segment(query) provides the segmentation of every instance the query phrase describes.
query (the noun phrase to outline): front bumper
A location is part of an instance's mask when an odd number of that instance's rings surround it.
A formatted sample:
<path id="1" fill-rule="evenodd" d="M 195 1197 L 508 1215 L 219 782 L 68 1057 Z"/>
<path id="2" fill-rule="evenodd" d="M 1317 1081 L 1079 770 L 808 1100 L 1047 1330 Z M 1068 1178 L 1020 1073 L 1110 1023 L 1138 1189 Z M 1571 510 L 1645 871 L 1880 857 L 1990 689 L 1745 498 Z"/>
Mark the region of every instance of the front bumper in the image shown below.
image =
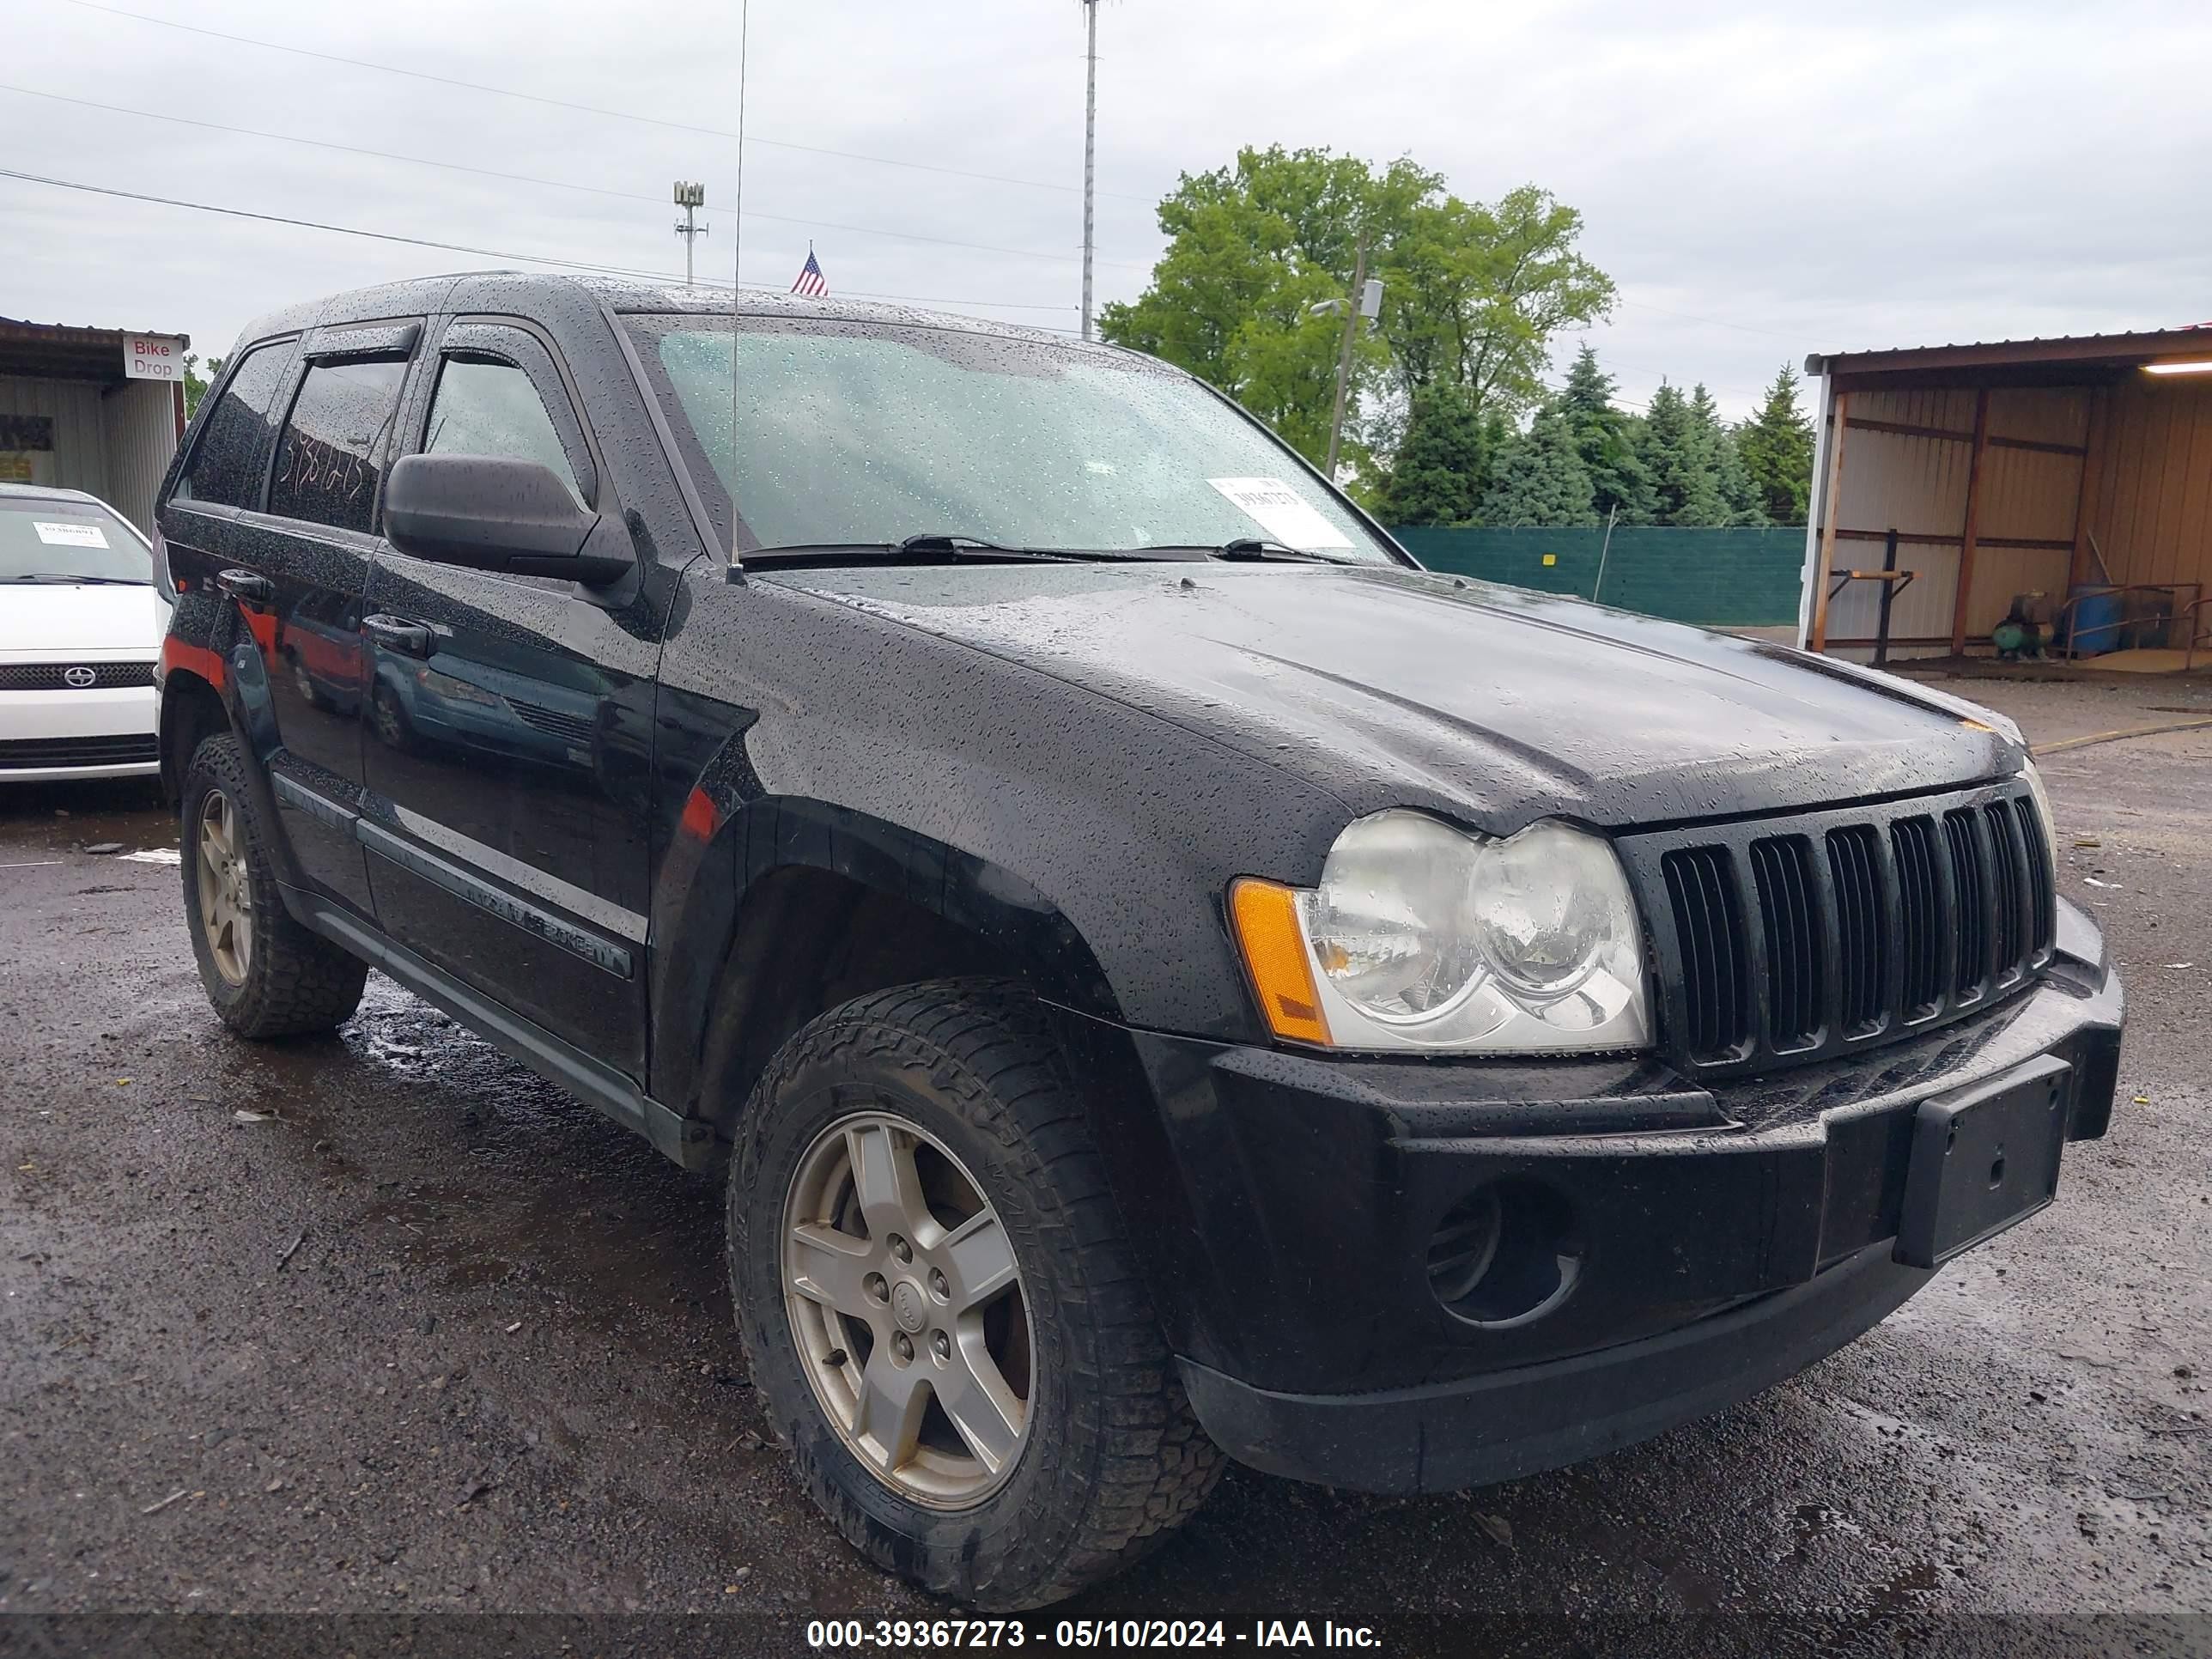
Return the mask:
<path id="1" fill-rule="evenodd" d="M 0 782 L 150 775 L 159 770 L 155 749 L 156 694 L 151 686 L 0 692 Z"/>
<path id="2" fill-rule="evenodd" d="M 2067 1065 L 2066 1139 L 2103 1133 L 2117 1074 L 2123 994 L 2092 928 L 2075 912 L 2062 928 L 2060 958 L 2044 981 L 1987 1015 L 1844 1060 L 1710 1087 L 1688 1086 L 1662 1066 L 1617 1060 L 1514 1066 L 1340 1060 L 1139 1034 L 1132 1043 L 1162 1112 L 1166 1157 L 1121 1156 L 1115 1177 L 1148 1253 L 1152 1284 L 1200 1422 L 1232 1456 L 1274 1473 L 1379 1492 L 1446 1489 L 1516 1477 L 1624 1445 L 1768 1388 L 1867 1330 L 1933 1275 L 1893 1258 L 1918 1106 L 2053 1056 Z M 1559 1255 L 1561 1285 L 1528 1306 L 1485 1309 L 1483 1323 L 1447 1310 L 1430 1279 L 1431 1245 L 1480 1190 L 1529 1194 Z"/>

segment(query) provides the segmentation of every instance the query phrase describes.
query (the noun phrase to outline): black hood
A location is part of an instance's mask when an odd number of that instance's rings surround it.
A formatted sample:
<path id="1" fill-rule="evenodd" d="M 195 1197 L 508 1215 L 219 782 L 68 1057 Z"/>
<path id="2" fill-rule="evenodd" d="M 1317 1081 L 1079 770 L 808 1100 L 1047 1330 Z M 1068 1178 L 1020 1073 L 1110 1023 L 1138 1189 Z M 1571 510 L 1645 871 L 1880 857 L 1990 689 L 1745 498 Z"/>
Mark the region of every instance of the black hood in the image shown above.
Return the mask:
<path id="1" fill-rule="evenodd" d="M 2008 774 L 2021 763 L 2017 732 L 1998 717 L 1901 681 L 1764 642 L 1718 635 L 1564 599 L 1389 566 L 1142 564 L 844 568 L 756 575 L 816 593 L 1084 686 L 1275 764 L 1361 813 L 1391 805 L 1428 805 L 1500 834 L 1547 815 L 1619 828 L 1789 809 L 1947 787 Z"/>

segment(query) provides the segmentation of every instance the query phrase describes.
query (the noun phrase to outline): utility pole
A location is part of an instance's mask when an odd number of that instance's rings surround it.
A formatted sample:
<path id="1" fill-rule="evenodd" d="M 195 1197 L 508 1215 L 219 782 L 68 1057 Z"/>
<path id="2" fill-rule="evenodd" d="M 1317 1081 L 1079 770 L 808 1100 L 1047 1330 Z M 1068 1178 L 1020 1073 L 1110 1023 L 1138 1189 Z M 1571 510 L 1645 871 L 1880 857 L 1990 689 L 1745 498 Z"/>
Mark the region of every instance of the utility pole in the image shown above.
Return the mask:
<path id="1" fill-rule="evenodd" d="M 695 224 L 695 211 L 703 204 L 703 184 L 678 180 L 673 185 L 674 203 L 684 210 L 684 222 L 675 226 L 675 233 L 684 239 L 686 264 L 685 283 L 687 287 L 693 285 L 693 250 L 696 237 L 708 234 L 711 227 Z"/>
<path id="2" fill-rule="evenodd" d="M 1337 370 L 1334 408 L 1325 473 L 1333 484 L 1335 479 L 1352 354 L 1359 321 L 1367 309 L 1365 275 L 1367 231 L 1363 224 L 1358 237 L 1352 289 L 1353 301 L 1345 306 L 1346 314 Z M 1376 306 L 1379 311 L 1379 283 Z"/>
<path id="3" fill-rule="evenodd" d="M 1081 313 L 1081 337 L 1087 342 L 1092 337 L 1093 296 L 1095 149 L 1097 76 L 1097 0 L 1081 0 L 1086 14 L 1088 37 L 1086 90 L 1086 118 L 1084 180 L 1084 221 Z"/>

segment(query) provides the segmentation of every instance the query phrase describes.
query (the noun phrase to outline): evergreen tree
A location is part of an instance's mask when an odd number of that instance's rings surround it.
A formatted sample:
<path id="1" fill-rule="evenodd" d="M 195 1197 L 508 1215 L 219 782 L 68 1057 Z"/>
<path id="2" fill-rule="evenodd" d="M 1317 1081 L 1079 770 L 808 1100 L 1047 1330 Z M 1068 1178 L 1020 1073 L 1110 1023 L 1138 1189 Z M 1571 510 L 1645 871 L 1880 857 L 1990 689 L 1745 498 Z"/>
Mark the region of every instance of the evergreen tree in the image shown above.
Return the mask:
<path id="1" fill-rule="evenodd" d="M 1486 422 L 1468 390 L 1455 383 L 1438 380 L 1414 393 L 1405 435 L 1397 450 L 1394 467 L 1377 491 L 1371 509 L 1382 522 L 1392 526 L 1465 524 L 1473 521 L 1488 483 L 1502 422 Z"/>
<path id="2" fill-rule="evenodd" d="M 1737 431 L 1724 428 L 1718 433 L 1717 441 L 1718 487 L 1728 512 L 1727 524 L 1741 527 L 1765 527 L 1772 523 L 1764 508 L 1764 495 L 1743 461 Z"/>
<path id="3" fill-rule="evenodd" d="M 1557 407 L 1577 423 L 1600 420 L 1619 414 L 1611 402 L 1617 386 L 1613 378 L 1601 368 L 1594 348 L 1585 340 L 1580 346 L 1559 396 Z"/>
<path id="4" fill-rule="evenodd" d="M 1785 362 L 1779 370 L 1758 414 L 1739 428 L 1736 435 L 1743 465 L 1759 490 L 1765 515 L 1776 524 L 1802 525 L 1808 517 L 1814 444 L 1813 425 L 1798 407 L 1798 377 Z"/>
<path id="5" fill-rule="evenodd" d="M 1574 428 L 1564 410 L 1555 404 L 1539 410 L 1527 433 L 1516 436 L 1497 458 L 1492 483 L 1480 506 L 1484 523 L 1501 527 L 1525 525 L 1549 527 L 1593 526 L 1601 521 L 1594 507 L 1591 479 L 1578 452 Z"/>
<path id="6" fill-rule="evenodd" d="M 1728 507 L 1721 495 L 1716 462 L 1707 431 L 1689 402 L 1677 388 L 1664 381 L 1654 394 L 1645 424 L 1640 456 L 1652 489 L 1652 519 L 1658 524 L 1683 526 L 1717 526 L 1728 521 Z"/>
<path id="7" fill-rule="evenodd" d="M 1594 349 L 1585 341 L 1570 369 L 1558 404 L 1574 434 L 1576 447 L 1592 481 L 1594 507 L 1601 520 L 1616 509 L 1622 522 L 1648 522 L 1651 509 L 1650 482 L 1633 441 L 1632 418 L 1613 404 L 1615 380 L 1600 368 Z"/>
<path id="8" fill-rule="evenodd" d="M 1688 405 L 1698 430 L 1699 445 L 1709 459 L 1724 514 L 1722 523 L 1729 526 L 1764 526 L 1768 521 L 1761 506 L 1759 492 L 1742 463 L 1732 435 L 1721 419 L 1717 406 L 1704 383 L 1694 386 Z"/>

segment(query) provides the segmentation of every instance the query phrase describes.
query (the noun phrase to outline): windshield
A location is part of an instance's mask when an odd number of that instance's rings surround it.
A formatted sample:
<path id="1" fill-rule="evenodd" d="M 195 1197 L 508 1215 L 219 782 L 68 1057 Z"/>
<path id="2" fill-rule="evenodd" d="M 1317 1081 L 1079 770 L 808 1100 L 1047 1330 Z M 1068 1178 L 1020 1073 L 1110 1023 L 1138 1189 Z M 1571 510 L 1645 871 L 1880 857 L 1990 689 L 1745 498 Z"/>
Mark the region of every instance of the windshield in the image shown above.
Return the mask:
<path id="1" fill-rule="evenodd" d="M 106 508 L 93 501 L 0 496 L 0 582 L 42 580 L 153 583 L 149 550 L 131 528 Z"/>
<path id="2" fill-rule="evenodd" d="M 739 506 L 739 549 L 897 543 L 914 535 L 957 534 L 1008 547 L 1130 551 L 1154 548 L 1210 548 L 1251 538 L 1346 561 L 1396 562 L 1395 554 L 1261 428 L 1197 383 L 1147 360 L 1119 353 L 946 329 L 743 317 L 737 381 L 738 445 L 732 446 L 731 319 L 686 315 L 629 318 L 641 357 L 720 533 L 727 539 L 732 495 Z"/>

